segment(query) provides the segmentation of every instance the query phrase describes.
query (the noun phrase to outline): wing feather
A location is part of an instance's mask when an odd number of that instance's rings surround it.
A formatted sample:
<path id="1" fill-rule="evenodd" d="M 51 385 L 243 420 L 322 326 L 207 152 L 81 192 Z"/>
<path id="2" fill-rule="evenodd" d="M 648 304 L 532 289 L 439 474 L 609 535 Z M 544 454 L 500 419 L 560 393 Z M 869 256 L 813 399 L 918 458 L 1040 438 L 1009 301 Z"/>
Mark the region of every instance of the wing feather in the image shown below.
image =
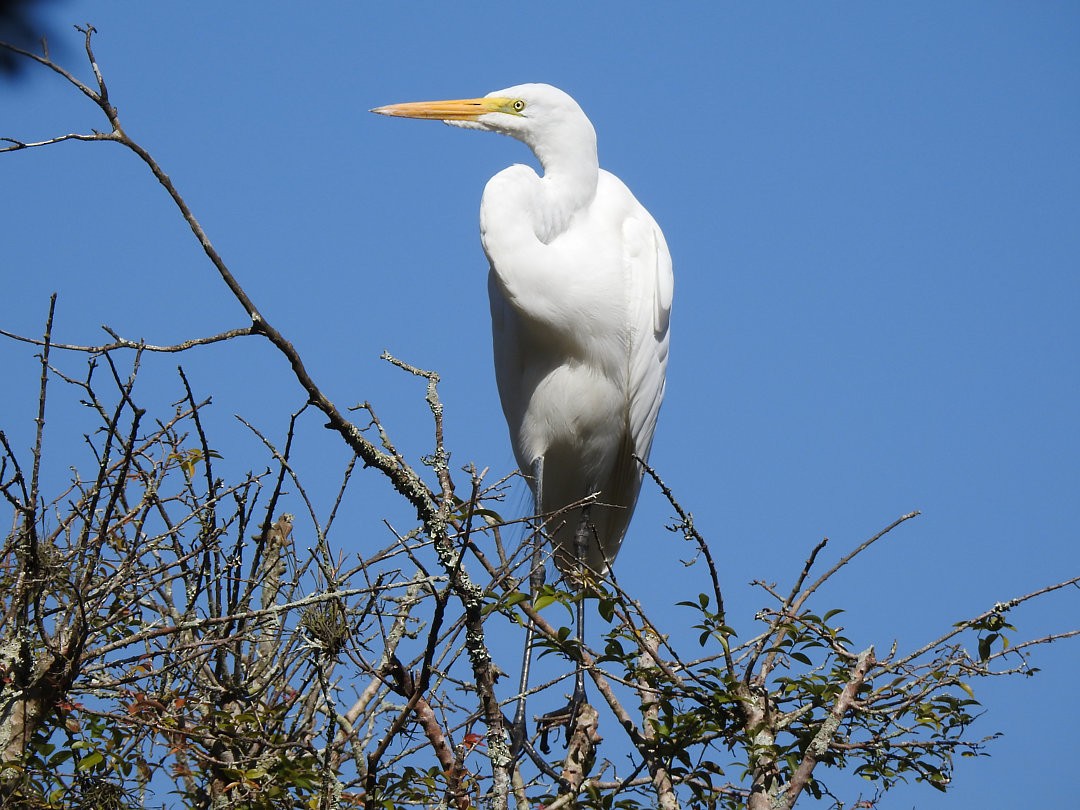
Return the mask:
<path id="1" fill-rule="evenodd" d="M 642 207 L 637 214 L 627 220 L 624 230 L 626 246 L 627 278 L 633 327 L 629 347 L 629 430 L 633 443 L 633 452 L 643 459 L 648 457 L 665 389 L 668 357 L 670 317 L 674 286 L 671 257 L 663 234 L 650 216 Z"/>

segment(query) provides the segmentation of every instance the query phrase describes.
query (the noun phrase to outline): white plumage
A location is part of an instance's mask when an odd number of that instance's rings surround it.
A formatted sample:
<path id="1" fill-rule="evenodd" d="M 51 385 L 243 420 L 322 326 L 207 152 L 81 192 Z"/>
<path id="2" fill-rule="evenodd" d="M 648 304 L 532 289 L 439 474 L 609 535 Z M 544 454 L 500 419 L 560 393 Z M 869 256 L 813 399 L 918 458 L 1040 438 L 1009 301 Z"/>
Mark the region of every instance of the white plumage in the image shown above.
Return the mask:
<path id="1" fill-rule="evenodd" d="M 533 488 L 539 512 L 548 516 L 595 494 L 596 502 L 589 510 L 585 565 L 603 575 L 617 554 L 640 491 L 643 470 L 633 457 L 648 458 L 664 390 L 673 284 L 671 260 L 663 235 L 651 216 L 618 178 L 598 167 L 595 130 L 576 102 L 561 90 L 544 84 L 525 84 L 497 91 L 483 98 L 393 105 L 373 110 L 382 114 L 443 120 L 450 124 L 508 134 L 529 145 L 541 163 L 543 175 L 524 165 L 513 165 L 491 178 L 484 192 L 480 211 L 481 239 L 491 265 L 488 285 L 491 308 L 496 378 L 517 461 Z M 575 573 L 574 537 L 582 518 L 580 508 L 565 511 L 549 525 L 558 568 L 570 576 Z"/>

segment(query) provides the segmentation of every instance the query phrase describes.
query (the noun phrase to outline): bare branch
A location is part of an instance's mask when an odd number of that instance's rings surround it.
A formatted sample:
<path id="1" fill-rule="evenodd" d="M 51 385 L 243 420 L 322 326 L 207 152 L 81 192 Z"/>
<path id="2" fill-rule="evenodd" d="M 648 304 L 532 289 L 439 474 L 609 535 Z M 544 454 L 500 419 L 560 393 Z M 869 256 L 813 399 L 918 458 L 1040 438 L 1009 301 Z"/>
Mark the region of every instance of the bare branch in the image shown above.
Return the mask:
<path id="1" fill-rule="evenodd" d="M 197 346 L 207 345 L 255 334 L 250 327 L 234 329 L 215 335 L 187 340 L 177 344 L 160 346 L 121 338 L 106 325 L 103 329 L 115 339 L 111 343 L 95 345 L 81 345 L 52 342 L 52 348 L 91 354 L 103 354 L 120 349 L 125 349 L 161 353 L 174 353 L 186 351 Z M 18 341 L 34 345 L 43 346 L 44 342 L 38 339 L 22 336 L 0 328 L 0 335 Z"/>
<path id="2" fill-rule="evenodd" d="M 638 662 L 638 685 L 642 708 L 642 725 L 645 738 L 651 748 L 657 745 L 659 735 L 658 728 L 660 724 L 657 701 L 644 674 L 657 665 L 660 660 L 659 649 L 660 638 L 652 632 L 645 634 L 644 641 L 645 646 Z M 651 750 L 645 759 L 656 793 L 657 802 L 656 806 L 662 810 L 677 810 L 679 805 L 671 778 L 667 770 Z"/>
<path id="3" fill-rule="evenodd" d="M 847 682 L 828 714 L 804 752 L 802 760 L 792 775 L 776 806 L 790 810 L 812 777 L 815 766 L 833 743 L 843 719 L 850 709 L 859 690 L 862 686 L 869 670 L 874 665 L 874 654 L 872 646 L 860 653 Z"/>

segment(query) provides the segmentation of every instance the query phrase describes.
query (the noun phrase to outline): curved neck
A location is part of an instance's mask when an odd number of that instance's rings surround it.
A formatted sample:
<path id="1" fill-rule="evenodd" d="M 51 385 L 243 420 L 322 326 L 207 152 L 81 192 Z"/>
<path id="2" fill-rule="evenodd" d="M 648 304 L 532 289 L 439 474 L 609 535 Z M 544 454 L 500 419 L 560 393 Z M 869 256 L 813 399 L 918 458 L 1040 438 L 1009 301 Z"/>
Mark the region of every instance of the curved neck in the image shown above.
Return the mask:
<path id="1" fill-rule="evenodd" d="M 595 132 L 590 122 L 584 117 L 571 128 L 564 121 L 559 138 L 541 137 L 528 144 L 540 162 L 543 170 L 540 187 L 542 196 L 541 219 L 534 223 L 538 238 L 546 243 L 565 231 L 576 213 L 587 206 L 596 195 L 599 172 Z"/>

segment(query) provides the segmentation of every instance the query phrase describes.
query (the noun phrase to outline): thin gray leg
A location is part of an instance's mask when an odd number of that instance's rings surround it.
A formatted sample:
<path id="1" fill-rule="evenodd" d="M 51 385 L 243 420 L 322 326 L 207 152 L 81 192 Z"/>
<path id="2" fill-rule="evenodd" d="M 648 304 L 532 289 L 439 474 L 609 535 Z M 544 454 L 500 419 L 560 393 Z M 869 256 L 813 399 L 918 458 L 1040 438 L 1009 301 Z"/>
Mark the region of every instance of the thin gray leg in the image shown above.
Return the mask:
<path id="1" fill-rule="evenodd" d="M 590 504 L 583 507 L 581 520 L 575 534 L 575 555 L 578 568 L 579 584 L 581 590 L 576 607 L 576 629 L 579 643 L 584 647 L 585 633 L 585 582 L 587 551 L 587 543 L 592 531 L 589 520 Z M 585 670 L 580 660 L 576 665 L 574 689 L 570 705 L 570 721 L 567 732 L 568 739 L 573 729 L 579 711 L 585 700 Z"/>
<path id="2" fill-rule="evenodd" d="M 531 667 L 531 657 L 535 634 L 535 626 L 530 618 L 527 624 L 517 703 L 512 727 L 511 756 L 513 760 L 519 756 L 527 740 L 526 717 L 526 697 Z M 531 564 L 529 580 L 530 586 L 530 600 L 534 602 L 545 581 L 543 558 L 543 538 L 538 528 L 532 539 Z M 539 457 L 533 464 L 534 488 L 537 514 L 541 512 L 542 496 L 543 457 Z"/>
<path id="3" fill-rule="evenodd" d="M 585 700 L 585 671 L 580 661 L 575 664 L 574 690 L 567 706 L 543 715 L 539 720 L 538 726 L 541 732 L 540 750 L 545 753 L 549 752 L 548 743 L 548 734 L 551 729 L 566 725 L 566 739 L 568 743 L 576 726 L 577 717 Z M 576 607 L 576 630 L 579 643 L 584 646 L 585 631 L 584 606 L 587 559 L 586 543 L 594 534 L 589 519 L 590 505 L 583 508 L 581 520 L 574 536 L 574 552 L 577 564 L 578 581 L 576 585 L 581 589 Z"/>

